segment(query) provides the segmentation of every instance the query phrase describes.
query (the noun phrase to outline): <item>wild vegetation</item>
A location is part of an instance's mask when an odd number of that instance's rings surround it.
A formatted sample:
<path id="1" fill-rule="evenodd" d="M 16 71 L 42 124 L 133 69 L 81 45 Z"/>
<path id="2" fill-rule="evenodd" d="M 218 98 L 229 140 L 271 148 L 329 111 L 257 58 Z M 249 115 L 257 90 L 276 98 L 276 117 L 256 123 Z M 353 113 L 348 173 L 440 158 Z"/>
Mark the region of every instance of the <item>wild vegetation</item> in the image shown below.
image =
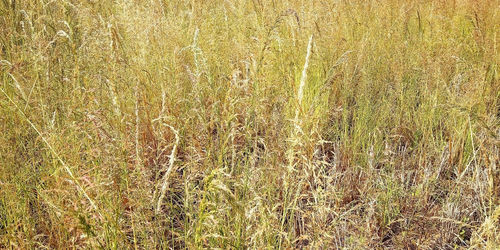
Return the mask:
<path id="1" fill-rule="evenodd" d="M 0 248 L 39 248 L 172 249 L 185 248 L 262 249 L 266 248 L 355 249 L 379 248 L 413 249 L 500 248 L 500 82 L 499 78 L 500 0 L 403 1 L 395 0 L 314 1 L 214 0 L 195 1 L 139 0 L 44 0 L 30 1 L 0 0 Z"/>

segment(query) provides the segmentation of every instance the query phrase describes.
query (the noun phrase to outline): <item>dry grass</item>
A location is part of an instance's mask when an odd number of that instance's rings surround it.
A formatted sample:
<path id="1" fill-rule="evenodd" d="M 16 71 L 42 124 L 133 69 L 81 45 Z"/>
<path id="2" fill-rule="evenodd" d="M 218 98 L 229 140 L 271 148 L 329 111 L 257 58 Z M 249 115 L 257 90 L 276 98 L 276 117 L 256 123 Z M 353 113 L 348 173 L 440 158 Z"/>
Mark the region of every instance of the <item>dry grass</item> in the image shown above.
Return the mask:
<path id="1" fill-rule="evenodd" d="M 375 248 L 418 249 L 500 249 L 500 79 L 499 75 L 500 5 L 499 0 L 409 1 L 259 1 L 171 1 L 159 0 L 25 1 L 1 0 L 0 5 L 0 239 L 0 248 L 176 248 L 260 249 L 264 248 L 359 249 Z"/>

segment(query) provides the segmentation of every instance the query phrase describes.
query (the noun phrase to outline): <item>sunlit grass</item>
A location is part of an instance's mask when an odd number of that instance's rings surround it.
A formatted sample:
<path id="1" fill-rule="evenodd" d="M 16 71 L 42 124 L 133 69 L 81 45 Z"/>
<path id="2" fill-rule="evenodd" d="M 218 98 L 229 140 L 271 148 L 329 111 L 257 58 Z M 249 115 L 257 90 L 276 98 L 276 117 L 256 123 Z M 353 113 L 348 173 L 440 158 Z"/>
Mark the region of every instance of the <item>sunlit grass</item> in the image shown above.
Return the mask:
<path id="1" fill-rule="evenodd" d="M 500 248 L 500 169 L 500 95 L 499 66 L 500 4 L 499 0 L 473 1 L 169 1 L 22 1 L 4 0 L 0 2 L 0 220 L 0 248 L 190 248 L 257 249 L 270 248 L 355 249 L 378 248 L 413 249 L 481 248 L 494 249 Z"/>

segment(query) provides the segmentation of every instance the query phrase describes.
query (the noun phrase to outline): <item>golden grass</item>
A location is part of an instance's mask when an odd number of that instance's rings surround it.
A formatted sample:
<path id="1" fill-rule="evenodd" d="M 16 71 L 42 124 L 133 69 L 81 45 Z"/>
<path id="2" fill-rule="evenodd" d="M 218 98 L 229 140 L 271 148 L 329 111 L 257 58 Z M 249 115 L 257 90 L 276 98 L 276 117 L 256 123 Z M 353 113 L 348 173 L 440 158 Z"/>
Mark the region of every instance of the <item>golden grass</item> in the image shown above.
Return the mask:
<path id="1" fill-rule="evenodd" d="M 499 59 L 500 5 L 499 0 L 409 1 L 296 1 L 221 1 L 110 0 L 90 1 L 25 1 L 1 0 L 0 5 L 0 219 L 0 248 L 176 248 L 261 249 L 265 248 L 352 249 L 382 248 L 401 249 L 498 249 L 500 245 L 500 101 Z"/>

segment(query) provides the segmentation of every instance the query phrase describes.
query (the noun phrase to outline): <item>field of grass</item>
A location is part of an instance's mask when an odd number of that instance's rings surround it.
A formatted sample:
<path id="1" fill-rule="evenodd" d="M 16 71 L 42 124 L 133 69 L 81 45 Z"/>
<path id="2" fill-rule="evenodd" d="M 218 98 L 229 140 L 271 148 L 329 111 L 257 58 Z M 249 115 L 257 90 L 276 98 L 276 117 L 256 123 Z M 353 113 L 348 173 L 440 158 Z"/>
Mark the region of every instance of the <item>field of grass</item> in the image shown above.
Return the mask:
<path id="1" fill-rule="evenodd" d="M 500 0 L 377 0 L 69 0 L 0 0 L 0 248 L 196 249 L 201 248 L 241 249 L 382 249 L 500 249 Z"/>

